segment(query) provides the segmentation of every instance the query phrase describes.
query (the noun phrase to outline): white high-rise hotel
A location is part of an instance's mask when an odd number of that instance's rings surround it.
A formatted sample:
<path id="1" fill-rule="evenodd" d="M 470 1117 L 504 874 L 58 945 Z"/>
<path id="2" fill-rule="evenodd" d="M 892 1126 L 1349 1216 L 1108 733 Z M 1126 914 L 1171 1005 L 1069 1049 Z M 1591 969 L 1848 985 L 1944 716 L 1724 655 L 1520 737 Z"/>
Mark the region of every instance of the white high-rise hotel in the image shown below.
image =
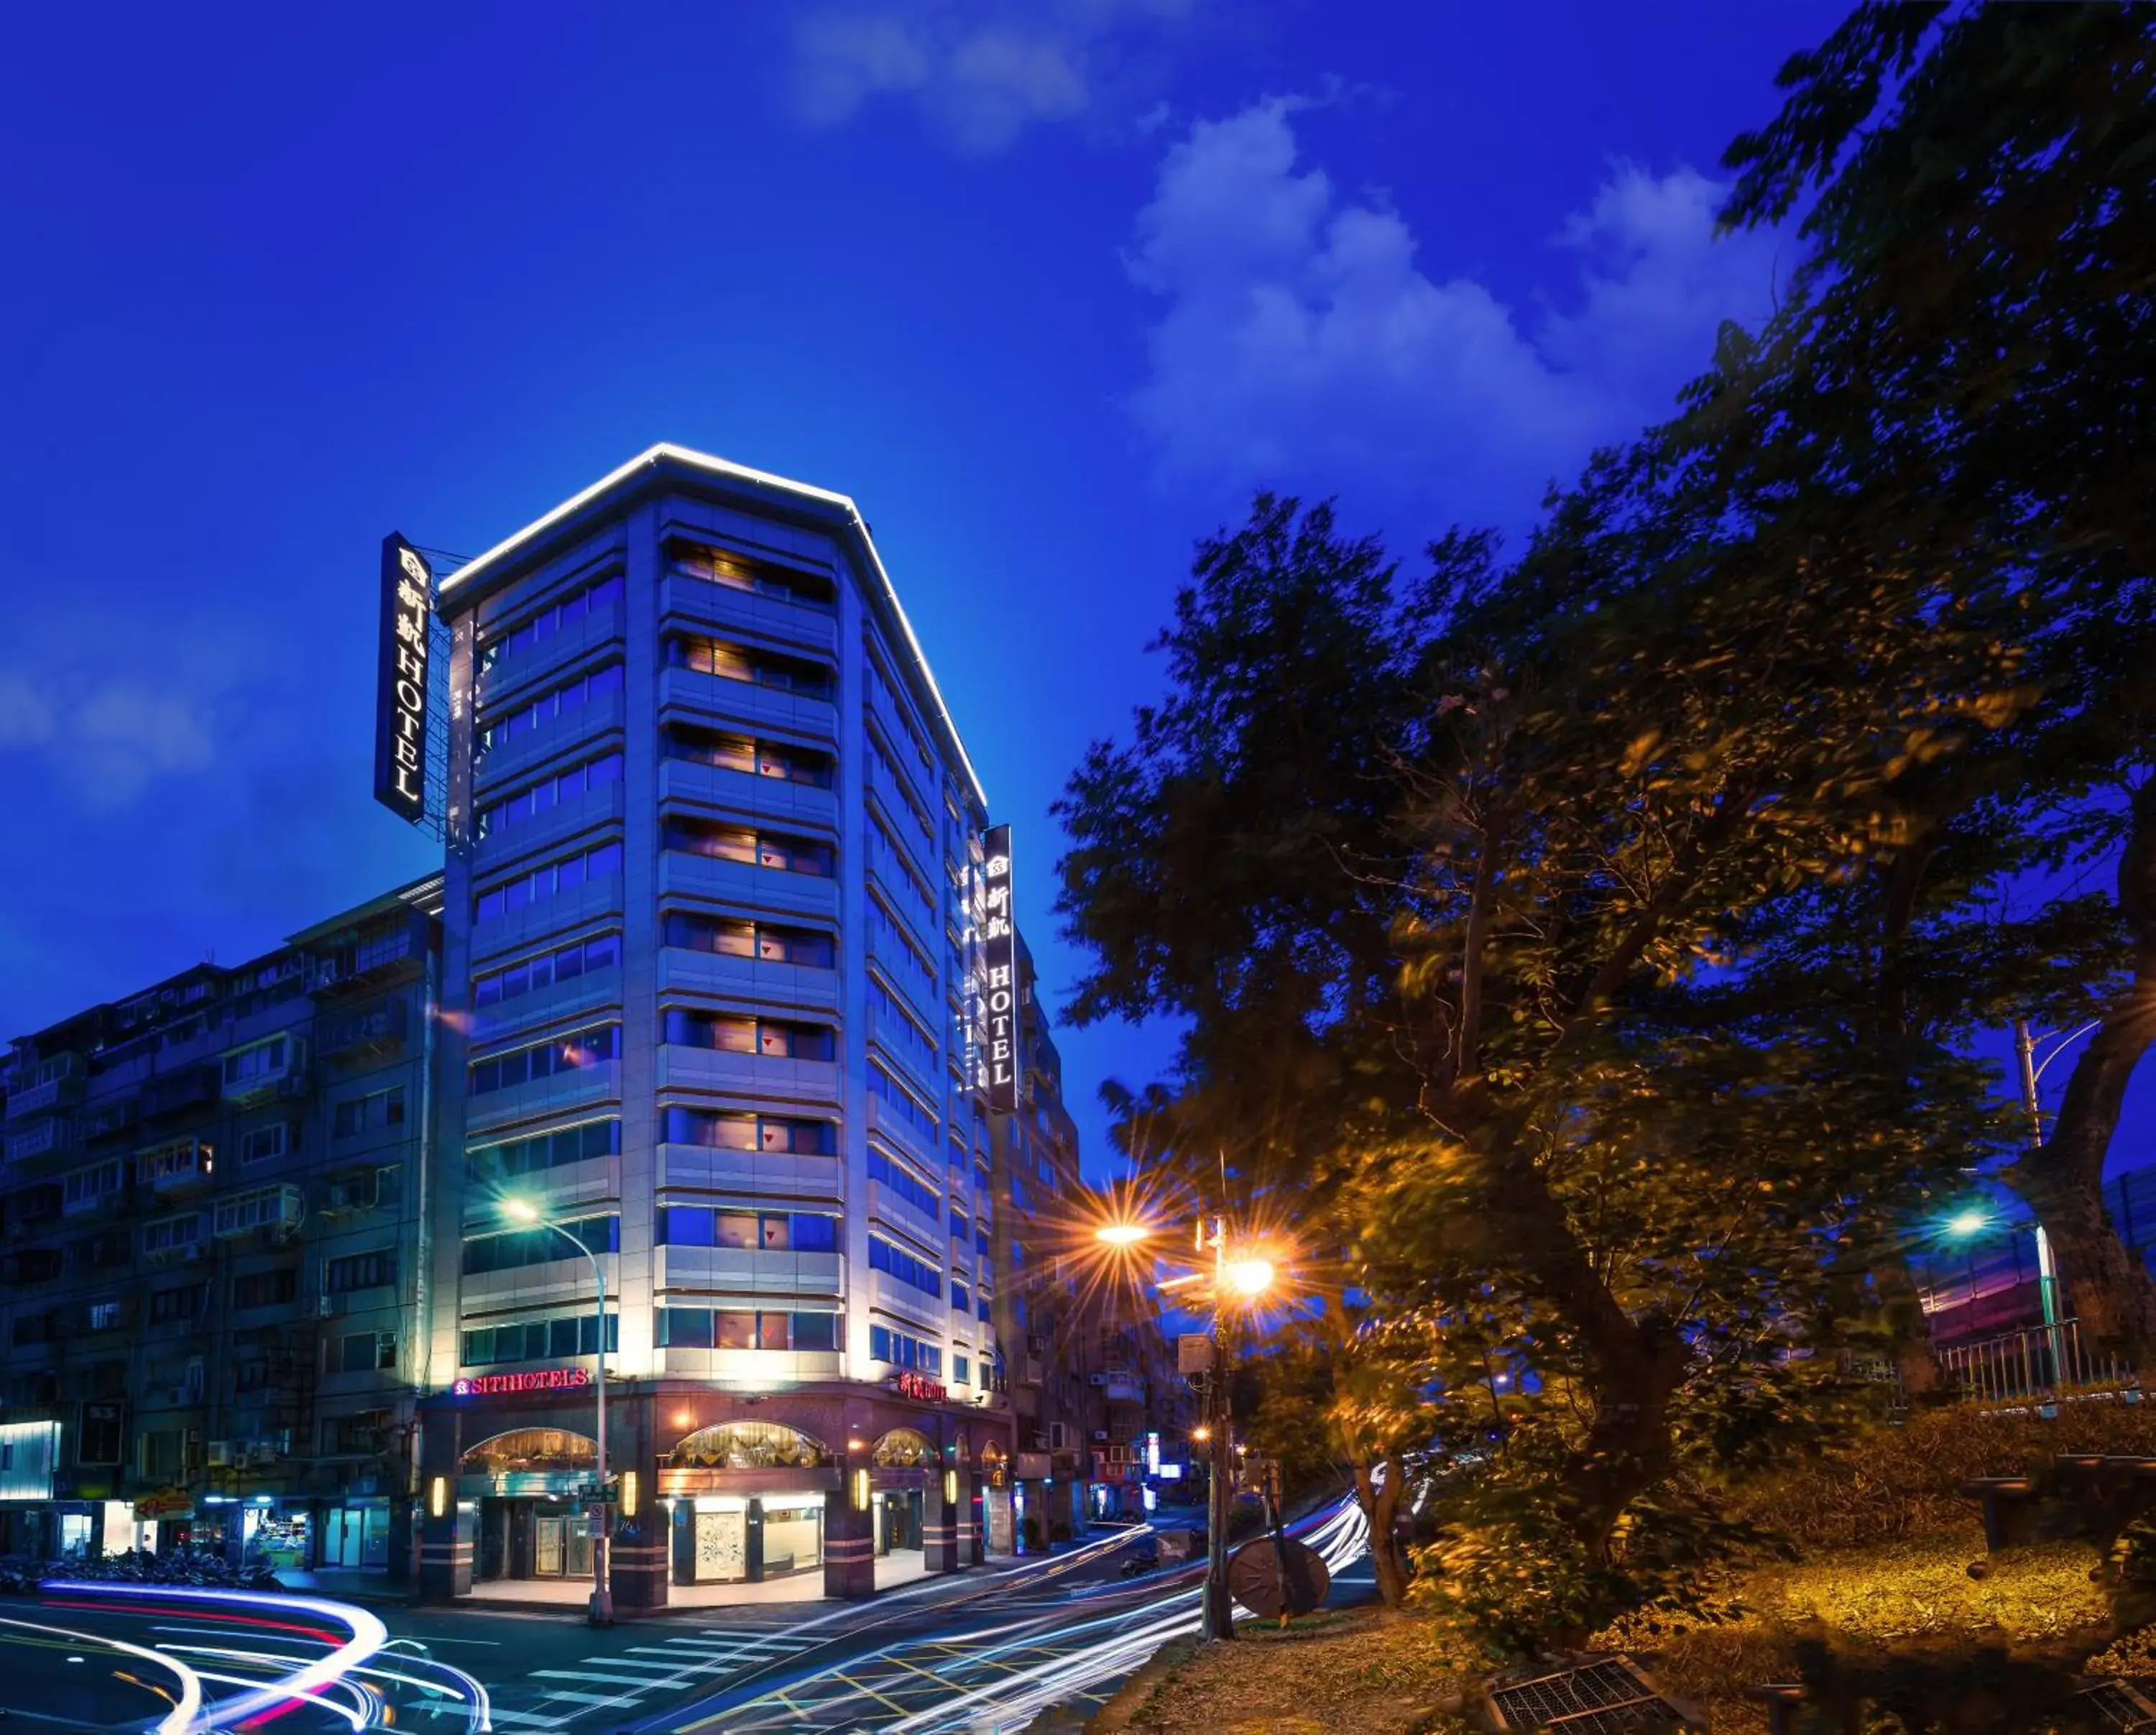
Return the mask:
<path id="1" fill-rule="evenodd" d="M 608 1460 L 624 1489 L 613 1594 L 627 1604 L 664 1601 L 671 1585 L 820 1570 L 833 1594 L 866 1594 L 880 1555 L 921 1548 L 932 1571 L 977 1558 L 982 1527 L 1006 1521 L 1009 1422 L 993 1403 L 988 1137 L 962 1055 L 964 902 L 986 816 L 983 793 L 863 521 L 844 496 L 665 445 L 654 448 L 438 583 L 451 641 L 443 1069 L 427 1310 L 436 1387 L 424 1433 L 425 1578 L 438 1594 L 486 1577 L 588 1572 L 589 1545 L 572 1491 L 591 1478 L 595 1322 L 591 1250 L 604 1276 L 610 1327 Z M 512 1207 L 558 1225 L 518 1227 Z"/>

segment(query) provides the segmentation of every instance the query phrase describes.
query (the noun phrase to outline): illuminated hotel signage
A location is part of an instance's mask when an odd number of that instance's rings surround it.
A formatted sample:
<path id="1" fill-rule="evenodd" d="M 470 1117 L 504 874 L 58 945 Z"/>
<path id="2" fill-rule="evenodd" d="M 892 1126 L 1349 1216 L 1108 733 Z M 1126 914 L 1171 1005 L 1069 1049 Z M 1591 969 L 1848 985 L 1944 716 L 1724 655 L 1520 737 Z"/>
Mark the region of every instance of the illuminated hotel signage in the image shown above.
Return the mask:
<path id="1" fill-rule="evenodd" d="M 579 1389 L 591 1383 L 590 1372 L 580 1367 L 548 1368 L 526 1373 L 475 1376 L 457 1378 L 452 1388 L 452 1394 L 458 1397 L 495 1395 Z"/>
<path id="2" fill-rule="evenodd" d="M 981 983 L 978 1006 L 977 1081 L 991 1113 L 1015 1113 L 1018 1105 L 1016 953 L 1012 897 L 1011 831 L 1008 824 L 989 828 L 983 834 L 978 926 L 981 951 Z"/>
<path id="3" fill-rule="evenodd" d="M 429 639 L 434 603 L 432 571 L 418 551 L 394 532 L 383 539 L 381 571 L 382 593 L 374 783 L 375 798 L 408 822 L 418 824 L 425 815 Z"/>
<path id="4" fill-rule="evenodd" d="M 941 1404 L 947 1397 L 946 1388 L 940 1383 L 913 1372 L 901 1370 L 894 1377 L 894 1388 L 900 1395 L 919 1401 Z"/>

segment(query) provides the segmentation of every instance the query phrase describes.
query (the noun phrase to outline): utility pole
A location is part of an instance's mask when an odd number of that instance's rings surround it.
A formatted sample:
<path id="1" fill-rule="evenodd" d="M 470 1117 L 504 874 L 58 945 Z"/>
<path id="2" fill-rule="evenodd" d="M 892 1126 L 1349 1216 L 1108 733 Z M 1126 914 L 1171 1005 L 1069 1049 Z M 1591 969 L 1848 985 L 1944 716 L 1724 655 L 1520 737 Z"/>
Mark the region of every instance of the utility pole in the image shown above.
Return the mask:
<path id="1" fill-rule="evenodd" d="M 1233 1639 L 1232 1602 L 1228 1588 L 1227 1536 L 1234 1496 L 1234 1468 L 1229 1391 L 1229 1351 L 1220 1290 L 1224 1259 L 1224 1221 L 1216 1217 L 1213 1226 L 1215 1275 L 1214 1294 L 1212 1366 L 1207 1396 L 1211 1460 L 1209 1492 L 1208 1562 L 1202 1611 L 1202 1638 L 1208 1641 Z"/>
<path id="2" fill-rule="evenodd" d="M 2066 1381 L 2055 1259 L 2046 1228 L 2039 1219 L 2035 1232 L 2041 1311 L 2051 1362 L 2051 1381 L 2055 1388 Z M 2015 1048 L 2023 1106 L 2026 1119 L 2026 1147 L 2031 1153 L 2042 1148 L 2045 1140 L 2038 1083 L 2039 1068 L 2035 1058 L 2035 1039 L 2025 1019 L 2017 1019 L 2015 1024 Z"/>

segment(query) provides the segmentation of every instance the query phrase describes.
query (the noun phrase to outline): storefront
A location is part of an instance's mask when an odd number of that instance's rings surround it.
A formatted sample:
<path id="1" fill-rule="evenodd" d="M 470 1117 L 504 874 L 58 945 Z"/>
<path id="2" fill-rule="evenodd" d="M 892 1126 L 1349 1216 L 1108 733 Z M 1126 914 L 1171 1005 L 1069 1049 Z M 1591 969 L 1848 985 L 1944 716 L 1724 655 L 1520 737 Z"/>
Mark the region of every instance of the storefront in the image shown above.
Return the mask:
<path id="1" fill-rule="evenodd" d="M 611 1589 L 621 1608 L 663 1606 L 672 1588 L 706 1592 L 819 1577 L 826 1595 L 872 1595 L 888 1561 L 899 1577 L 960 1570 L 983 1558 L 986 1474 L 1009 1461 L 1005 1421 L 942 1397 L 849 1383 L 752 1395 L 670 1380 L 609 1382 L 608 1409 Z M 560 1371 L 497 1382 L 471 1378 L 425 1405 L 422 1589 L 437 1599 L 506 1580 L 588 1578 L 593 1568 L 588 1512 L 598 1475 L 589 1394 Z"/>

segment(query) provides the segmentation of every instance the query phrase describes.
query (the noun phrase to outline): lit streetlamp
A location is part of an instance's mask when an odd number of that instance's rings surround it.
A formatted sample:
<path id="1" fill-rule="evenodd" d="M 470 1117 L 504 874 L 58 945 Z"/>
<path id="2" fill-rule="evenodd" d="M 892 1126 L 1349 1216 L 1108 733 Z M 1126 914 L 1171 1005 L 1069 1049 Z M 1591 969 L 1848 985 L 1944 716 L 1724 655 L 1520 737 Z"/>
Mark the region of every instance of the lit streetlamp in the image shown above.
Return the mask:
<path id="1" fill-rule="evenodd" d="M 1230 1357 L 1222 1317 L 1229 1302 L 1254 1303 L 1273 1286 L 1276 1274 L 1271 1261 L 1251 1253 L 1229 1259 L 1224 1219 L 1217 1216 L 1199 1223 L 1195 1245 L 1200 1255 L 1209 1249 L 1214 1255 L 1211 1276 L 1211 1368 L 1208 1385 L 1205 1422 L 1192 1430 L 1192 1439 L 1209 1445 L 1208 1564 L 1202 1607 L 1202 1637 L 1208 1641 L 1232 1639 L 1232 1604 L 1227 1578 L 1227 1533 L 1235 1478 L 1235 1450 L 1227 1383 Z M 1114 1250 L 1130 1250 L 1155 1233 L 1150 1225 L 1126 1220 L 1105 1224 L 1096 1229 L 1096 1240 Z M 1161 1286 L 1171 1289 L 1201 1281 L 1203 1272 L 1192 1272 Z"/>
<path id="2" fill-rule="evenodd" d="M 504 1214 L 516 1223 L 550 1230 L 568 1240 L 590 1262 L 594 1274 L 597 1294 L 596 1472 L 600 1493 L 597 1522 L 592 1534 L 594 1588 L 588 1604 L 590 1624 L 608 1628 L 613 1625 L 613 1608 L 610 1590 L 608 1541 L 605 1522 L 605 1492 L 608 1479 L 605 1389 L 608 1333 L 604 1270 L 596 1254 L 576 1235 L 544 1216 L 536 1206 L 524 1199 L 508 1199 L 501 1206 Z"/>

